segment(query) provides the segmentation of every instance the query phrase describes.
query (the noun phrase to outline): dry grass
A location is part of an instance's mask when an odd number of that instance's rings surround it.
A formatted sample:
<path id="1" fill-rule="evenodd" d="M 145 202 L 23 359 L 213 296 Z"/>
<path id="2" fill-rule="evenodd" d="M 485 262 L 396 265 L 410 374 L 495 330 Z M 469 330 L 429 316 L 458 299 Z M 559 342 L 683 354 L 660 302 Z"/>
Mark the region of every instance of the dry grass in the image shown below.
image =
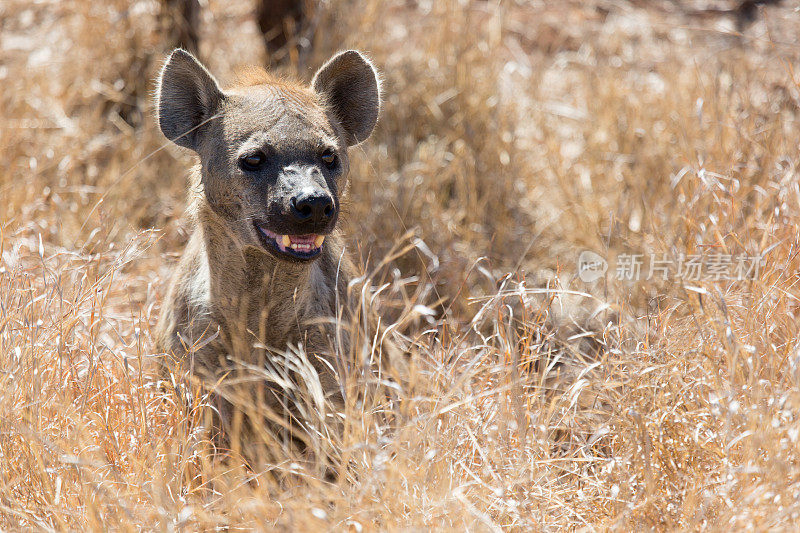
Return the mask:
<path id="1" fill-rule="evenodd" d="M 534 2 L 330 0 L 321 10 L 306 77 L 335 49 L 357 47 L 368 51 L 385 76 L 386 102 L 379 129 L 354 155 L 349 226 L 353 248 L 381 294 L 373 303 L 408 348 L 413 368 L 403 389 L 348 402 L 343 434 L 317 434 L 314 445 L 339 455 L 337 480 L 276 442 L 269 463 L 247 469 L 235 452 L 213 454 L 202 430 L 203 398 L 186 406 L 155 380 L 152 334 L 170 270 L 187 237 L 181 219 L 190 156 L 166 146 L 151 117 L 152 78 L 167 49 L 155 2 L 7 2 L 0 7 L 0 529 L 172 529 L 399 530 L 790 529 L 800 518 L 800 363 L 798 348 L 798 155 L 798 17 L 795 3 L 769 8 L 740 34 L 729 15 L 702 16 L 703 2 Z M 756 280 L 618 282 L 612 274 L 593 285 L 575 279 L 577 255 L 588 248 L 612 258 L 619 254 L 767 253 Z M 200 53 L 223 79 L 241 64 L 265 61 L 249 3 L 209 1 L 205 10 Z M 593 338 L 604 347 L 595 358 L 571 336 L 578 328 L 559 312 L 558 291 L 540 295 L 546 284 L 593 296 L 562 298 L 584 310 L 607 305 L 594 322 Z M 371 380 L 363 367 L 346 378 L 355 391 Z M 372 355 L 369 337 L 358 344 L 362 358 Z"/>

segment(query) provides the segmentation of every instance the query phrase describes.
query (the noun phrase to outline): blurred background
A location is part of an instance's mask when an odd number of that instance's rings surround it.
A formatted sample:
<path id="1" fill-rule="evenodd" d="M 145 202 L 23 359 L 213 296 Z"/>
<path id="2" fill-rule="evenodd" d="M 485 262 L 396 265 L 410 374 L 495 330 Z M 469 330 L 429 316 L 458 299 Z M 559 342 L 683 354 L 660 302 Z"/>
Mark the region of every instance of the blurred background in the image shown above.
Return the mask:
<path id="1" fill-rule="evenodd" d="M 38 1 L 4 0 L 0 4 L 0 370 L 0 526 L 67 528 L 189 524 L 198 529 L 241 523 L 315 527 L 479 529 L 617 528 L 792 527 L 800 500 L 798 456 L 798 213 L 800 6 L 796 1 L 692 0 L 493 1 L 489 0 L 244 0 Z M 343 220 L 358 264 L 384 291 L 382 308 L 389 321 L 405 317 L 396 329 L 412 340 L 421 365 L 418 390 L 407 398 L 395 441 L 369 422 L 356 434 L 359 474 L 332 485 L 304 478 L 303 484 L 228 481 L 191 447 L 194 426 L 140 372 L 154 350 L 150 335 L 173 267 L 188 237 L 184 214 L 187 176 L 196 158 L 165 141 L 153 120 L 153 82 L 166 55 L 177 45 L 192 50 L 224 85 L 242 65 L 259 64 L 305 81 L 335 51 L 356 47 L 371 57 L 384 79 L 384 106 L 372 138 L 351 151 L 351 196 Z M 552 310 L 527 297 L 549 283 L 576 292 L 611 311 L 591 333 L 603 347 L 591 378 L 570 382 L 555 400 L 542 377 Z M 593 284 L 577 279 L 576 259 L 584 249 L 610 259 L 621 254 L 763 254 L 764 264 L 753 280 L 618 280 L 611 274 Z M 506 330 L 509 307 L 518 319 L 516 338 Z M 228 488 L 208 494 L 208 475 Z M 478 315 L 492 320 L 477 334 Z"/>

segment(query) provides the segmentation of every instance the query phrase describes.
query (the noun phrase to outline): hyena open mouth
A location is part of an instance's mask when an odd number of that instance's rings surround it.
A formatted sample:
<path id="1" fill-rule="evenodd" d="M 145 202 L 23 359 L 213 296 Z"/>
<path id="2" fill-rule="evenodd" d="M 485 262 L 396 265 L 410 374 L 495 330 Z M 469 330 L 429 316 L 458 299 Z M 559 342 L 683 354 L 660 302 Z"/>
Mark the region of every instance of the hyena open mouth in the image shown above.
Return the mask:
<path id="1" fill-rule="evenodd" d="M 315 234 L 297 235 L 280 235 L 266 229 L 256 222 L 255 224 L 257 232 L 264 247 L 278 257 L 288 258 L 296 260 L 309 260 L 317 257 L 321 252 L 325 237 L 324 235 Z"/>

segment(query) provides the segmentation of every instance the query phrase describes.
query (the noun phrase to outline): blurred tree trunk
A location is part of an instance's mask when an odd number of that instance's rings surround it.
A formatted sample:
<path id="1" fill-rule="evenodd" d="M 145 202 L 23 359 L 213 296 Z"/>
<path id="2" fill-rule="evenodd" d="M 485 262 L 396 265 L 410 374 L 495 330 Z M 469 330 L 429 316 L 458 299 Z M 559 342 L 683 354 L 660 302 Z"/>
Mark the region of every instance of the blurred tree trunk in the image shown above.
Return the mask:
<path id="1" fill-rule="evenodd" d="M 264 38 L 269 63 L 279 63 L 288 61 L 299 66 L 304 63 L 304 59 L 310 49 L 311 39 L 313 35 L 313 26 L 312 19 L 313 3 L 305 0 L 256 0 L 256 19 Z"/>
<path id="2" fill-rule="evenodd" d="M 735 22 L 737 27 L 737 31 L 744 31 L 750 25 L 757 20 L 760 14 L 760 9 L 767 6 L 776 6 L 781 4 L 783 0 L 742 0 L 734 2 L 727 2 L 720 5 L 714 3 L 710 6 L 702 8 L 693 9 L 683 8 L 681 2 L 676 2 L 688 15 L 703 19 L 712 19 L 716 17 L 727 16 L 731 16 Z"/>
<path id="3" fill-rule="evenodd" d="M 161 0 L 161 17 L 165 35 L 169 41 L 170 47 L 181 47 L 196 55 L 198 54 L 199 42 L 200 5 L 198 0 Z"/>

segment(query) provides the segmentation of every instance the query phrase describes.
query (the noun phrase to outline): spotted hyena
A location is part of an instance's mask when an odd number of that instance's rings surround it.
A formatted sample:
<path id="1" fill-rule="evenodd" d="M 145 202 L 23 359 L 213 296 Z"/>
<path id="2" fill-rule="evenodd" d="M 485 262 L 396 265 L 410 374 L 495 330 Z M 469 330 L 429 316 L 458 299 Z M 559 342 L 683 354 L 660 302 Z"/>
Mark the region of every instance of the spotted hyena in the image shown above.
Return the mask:
<path id="1" fill-rule="evenodd" d="M 368 59 L 353 49 L 333 56 L 315 75 L 310 85 L 277 77 L 259 68 L 246 71 L 234 86 L 223 89 L 203 65 L 188 52 L 178 49 L 170 55 L 159 76 L 156 100 L 158 122 L 164 136 L 181 146 L 195 151 L 200 163 L 192 172 L 190 191 L 191 236 L 172 280 L 157 330 L 158 344 L 174 365 L 190 370 L 215 389 L 224 428 L 235 411 L 232 398 L 266 410 L 285 407 L 285 393 L 276 383 L 291 373 L 282 368 L 287 348 L 301 345 L 325 395 L 334 399 L 342 397 L 336 353 L 346 352 L 347 338 L 337 331 L 334 318 L 342 316 L 353 271 L 337 222 L 348 187 L 348 148 L 366 140 L 376 124 L 381 103 L 378 73 Z M 246 378 L 233 379 L 241 369 L 256 369 Z"/>

